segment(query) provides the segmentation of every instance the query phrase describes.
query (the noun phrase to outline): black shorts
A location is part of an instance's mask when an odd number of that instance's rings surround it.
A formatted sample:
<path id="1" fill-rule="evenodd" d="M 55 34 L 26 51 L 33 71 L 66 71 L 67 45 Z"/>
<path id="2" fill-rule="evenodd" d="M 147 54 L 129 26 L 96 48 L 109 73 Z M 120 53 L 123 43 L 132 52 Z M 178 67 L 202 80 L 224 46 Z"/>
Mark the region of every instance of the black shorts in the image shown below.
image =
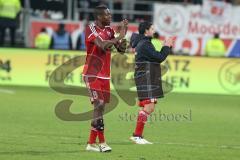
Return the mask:
<path id="1" fill-rule="evenodd" d="M 158 98 L 160 98 L 164 97 L 162 86 L 161 74 L 161 70 L 160 65 L 159 63 L 146 62 L 136 63 L 134 78 L 137 89 L 138 98 L 140 101 L 142 100 Z"/>
<path id="2" fill-rule="evenodd" d="M 0 18 L 0 28 L 9 28 L 7 27 L 13 28 L 17 28 L 18 24 L 17 25 L 17 20 L 16 19 L 4 18 Z"/>

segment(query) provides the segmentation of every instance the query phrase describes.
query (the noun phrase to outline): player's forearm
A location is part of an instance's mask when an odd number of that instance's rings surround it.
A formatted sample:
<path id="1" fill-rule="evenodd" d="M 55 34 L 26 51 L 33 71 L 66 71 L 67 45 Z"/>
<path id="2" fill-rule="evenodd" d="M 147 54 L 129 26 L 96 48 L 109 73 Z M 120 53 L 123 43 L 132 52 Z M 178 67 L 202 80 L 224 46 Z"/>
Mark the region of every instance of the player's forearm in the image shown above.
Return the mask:
<path id="1" fill-rule="evenodd" d="M 171 47 L 167 46 L 163 46 L 160 52 L 161 53 L 158 53 L 159 58 L 158 56 L 159 60 L 160 63 L 164 61 L 171 52 Z"/>
<path id="2" fill-rule="evenodd" d="M 111 40 L 104 40 L 97 37 L 94 41 L 95 44 L 103 50 L 106 50 L 112 47 L 114 44 Z"/>
<path id="3" fill-rule="evenodd" d="M 103 46 L 104 50 L 108 49 L 112 47 L 114 44 L 115 47 L 118 46 L 119 41 L 123 38 L 120 37 L 116 37 L 116 38 L 109 40 L 104 40 L 103 42 Z"/>
<path id="4" fill-rule="evenodd" d="M 155 61 L 156 62 L 160 63 L 164 61 L 170 53 L 171 52 L 171 48 L 167 46 L 163 46 L 160 52 L 156 51 L 155 48 L 154 48 L 150 45 L 144 44 L 146 45 L 142 48 L 144 52 L 146 55 L 146 57 L 150 58 L 150 59 Z"/>
<path id="5" fill-rule="evenodd" d="M 115 38 L 113 39 L 112 39 L 115 43 L 116 44 L 120 42 L 120 39 L 121 41 L 124 37 L 119 36 Z"/>
<path id="6" fill-rule="evenodd" d="M 112 47 L 115 43 L 109 40 L 105 40 L 104 42 L 103 40 L 102 49 L 105 50 L 112 48 Z"/>
<path id="7" fill-rule="evenodd" d="M 123 37 L 118 36 L 120 37 L 113 38 L 115 39 L 108 40 L 104 40 L 100 38 L 97 37 L 94 42 L 95 44 L 104 50 L 110 49 L 113 45 L 117 45 L 122 38 Z"/>

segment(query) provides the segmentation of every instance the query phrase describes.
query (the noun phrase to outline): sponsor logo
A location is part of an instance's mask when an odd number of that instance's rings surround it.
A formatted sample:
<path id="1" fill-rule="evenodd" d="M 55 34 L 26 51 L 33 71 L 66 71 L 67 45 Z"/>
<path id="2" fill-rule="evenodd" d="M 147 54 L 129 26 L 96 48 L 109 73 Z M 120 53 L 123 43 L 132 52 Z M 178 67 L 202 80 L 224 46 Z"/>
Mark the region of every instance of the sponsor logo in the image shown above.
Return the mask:
<path id="1" fill-rule="evenodd" d="M 157 15 L 158 15 L 157 25 L 159 26 L 160 30 L 161 30 L 169 34 L 175 34 L 181 32 L 184 27 L 184 25 L 185 21 L 184 16 L 178 8 L 174 8 L 166 7 L 168 8 L 163 8 L 163 9 L 159 11 Z"/>
<path id="2" fill-rule="evenodd" d="M 9 74 L 11 70 L 11 64 L 10 60 L 6 60 L 4 63 L 4 61 L 0 59 L 0 80 L 3 81 L 7 81 L 11 80 L 11 78 Z"/>
<path id="3" fill-rule="evenodd" d="M 219 81 L 222 87 L 227 91 L 231 93 L 239 93 L 240 91 L 240 61 L 238 60 L 232 60 L 223 64 L 220 69 L 219 74 Z"/>

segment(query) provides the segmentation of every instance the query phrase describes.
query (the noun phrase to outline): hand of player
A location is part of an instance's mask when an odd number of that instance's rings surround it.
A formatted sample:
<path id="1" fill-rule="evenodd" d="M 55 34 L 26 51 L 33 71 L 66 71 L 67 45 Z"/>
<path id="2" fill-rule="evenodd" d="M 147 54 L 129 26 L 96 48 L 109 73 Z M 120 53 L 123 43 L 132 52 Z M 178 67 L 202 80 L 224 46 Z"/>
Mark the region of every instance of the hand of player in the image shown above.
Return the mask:
<path id="1" fill-rule="evenodd" d="M 163 44 L 164 46 L 173 47 L 174 41 L 175 41 L 174 37 L 172 37 L 165 39 L 165 40 Z"/>
<path id="2" fill-rule="evenodd" d="M 121 53 L 124 53 L 126 51 L 127 47 L 127 40 L 126 39 L 122 39 L 118 47 L 118 51 Z"/>
<path id="3" fill-rule="evenodd" d="M 119 38 L 122 39 L 124 38 L 127 32 L 128 26 L 128 21 L 129 20 L 125 19 L 121 21 L 120 26 Z"/>

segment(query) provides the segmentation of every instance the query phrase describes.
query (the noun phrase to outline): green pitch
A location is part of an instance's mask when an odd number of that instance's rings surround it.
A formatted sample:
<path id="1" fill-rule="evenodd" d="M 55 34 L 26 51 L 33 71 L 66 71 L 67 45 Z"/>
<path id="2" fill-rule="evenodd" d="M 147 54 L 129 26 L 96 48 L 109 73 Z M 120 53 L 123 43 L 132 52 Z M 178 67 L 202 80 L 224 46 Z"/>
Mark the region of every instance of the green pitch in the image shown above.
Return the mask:
<path id="1" fill-rule="evenodd" d="M 162 100 L 157 105 L 156 114 L 149 122 L 146 126 L 144 134 L 147 140 L 154 142 L 154 145 L 136 145 L 131 143 L 128 139 L 131 135 L 135 126 L 134 117 L 139 107 L 130 107 L 121 100 L 117 108 L 105 116 L 106 132 L 107 143 L 114 149 L 111 153 L 94 153 L 85 151 L 86 143 L 88 138 L 90 122 L 67 122 L 59 120 L 55 115 L 54 110 L 56 104 L 61 100 L 68 98 L 75 100 L 71 109 L 73 113 L 83 112 L 91 109 L 88 98 L 84 97 L 75 97 L 62 95 L 47 88 L 9 87 L 0 87 L 0 160 L 43 160 L 41 159 L 61 160 L 161 160 L 239 160 L 240 154 L 240 105 L 239 96 L 224 96 L 210 95 L 192 94 L 170 93 Z"/>

